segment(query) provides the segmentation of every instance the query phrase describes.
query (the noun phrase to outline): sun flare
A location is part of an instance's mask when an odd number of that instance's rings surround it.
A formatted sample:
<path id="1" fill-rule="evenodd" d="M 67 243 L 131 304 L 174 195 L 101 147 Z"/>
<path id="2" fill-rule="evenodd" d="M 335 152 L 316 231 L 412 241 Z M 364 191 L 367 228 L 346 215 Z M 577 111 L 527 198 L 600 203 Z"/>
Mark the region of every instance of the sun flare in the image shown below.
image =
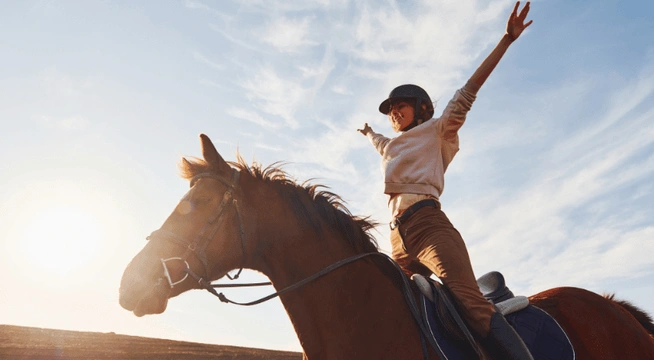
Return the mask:
<path id="1" fill-rule="evenodd" d="M 26 229 L 22 245 L 24 253 L 30 265 L 41 269 L 51 275 L 63 278 L 93 261 L 94 256 L 98 253 L 102 239 L 101 229 L 96 220 L 90 213 L 79 208 L 60 206 L 44 210 L 34 215 Z"/>

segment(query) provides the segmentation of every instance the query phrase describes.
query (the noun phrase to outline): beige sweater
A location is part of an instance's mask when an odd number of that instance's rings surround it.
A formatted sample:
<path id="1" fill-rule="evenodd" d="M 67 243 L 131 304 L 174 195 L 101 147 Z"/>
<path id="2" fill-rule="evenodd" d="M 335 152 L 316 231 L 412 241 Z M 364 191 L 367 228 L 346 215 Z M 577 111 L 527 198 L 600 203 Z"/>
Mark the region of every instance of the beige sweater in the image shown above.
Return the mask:
<path id="1" fill-rule="evenodd" d="M 467 113 L 470 109 L 476 97 L 477 88 L 468 84 L 457 91 L 444 110 L 440 118 L 432 119 L 401 134 L 391 139 L 371 131 L 366 135 L 382 157 L 382 169 L 384 176 L 386 194 L 418 194 L 439 199 L 444 187 L 444 174 L 449 164 L 459 149 L 458 131 L 465 121 Z"/>

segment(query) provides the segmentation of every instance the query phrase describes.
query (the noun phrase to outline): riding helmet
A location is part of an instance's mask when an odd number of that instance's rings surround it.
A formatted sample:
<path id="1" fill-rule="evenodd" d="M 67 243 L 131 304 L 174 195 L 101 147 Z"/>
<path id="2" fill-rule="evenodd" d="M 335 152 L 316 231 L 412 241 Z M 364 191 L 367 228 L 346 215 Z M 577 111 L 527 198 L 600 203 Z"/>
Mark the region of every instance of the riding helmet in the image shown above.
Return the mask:
<path id="1" fill-rule="evenodd" d="M 431 104 L 432 102 L 427 92 L 419 86 L 411 84 L 406 84 L 397 87 L 392 90 L 389 95 L 387 99 L 382 102 L 379 107 L 380 112 L 386 115 L 389 113 L 390 109 L 391 102 L 393 99 L 406 98 L 412 98 L 416 99 L 416 103 L 415 112 L 416 116 L 418 116 L 421 103 Z M 432 111 L 429 117 L 433 116 L 433 109 Z"/>

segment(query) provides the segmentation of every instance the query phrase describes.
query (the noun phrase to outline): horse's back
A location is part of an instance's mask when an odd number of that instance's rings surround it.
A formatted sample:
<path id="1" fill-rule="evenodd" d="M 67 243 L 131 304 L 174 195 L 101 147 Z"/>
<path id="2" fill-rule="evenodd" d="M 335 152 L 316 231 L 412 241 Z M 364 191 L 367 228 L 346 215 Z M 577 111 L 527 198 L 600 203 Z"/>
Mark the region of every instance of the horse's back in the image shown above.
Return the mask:
<path id="1" fill-rule="evenodd" d="M 530 297 L 530 303 L 542 309 L 551 315 L 566 332 L 575 349 L 576 359 L 580 360 L 589 359 L 654 359 L 654 337 L 648 333 L 642 325 L 624 308 L 617 303 L 595 293 L 583 289 L 570 287 L 560 287 L 545 291 Z"/>

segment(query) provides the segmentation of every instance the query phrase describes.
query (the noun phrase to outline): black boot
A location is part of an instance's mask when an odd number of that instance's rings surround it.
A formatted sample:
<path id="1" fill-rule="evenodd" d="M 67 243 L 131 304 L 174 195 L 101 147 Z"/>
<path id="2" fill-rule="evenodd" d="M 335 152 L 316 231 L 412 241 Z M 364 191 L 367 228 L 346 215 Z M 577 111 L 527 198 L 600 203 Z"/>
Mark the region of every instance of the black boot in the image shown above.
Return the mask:
<path id="1" fill-rule="evenodd" d="M 534 360 L 528 349 L 522 340 L 510 324 L 506 320 L 502 314 L 495 312 L 491 318 L 490 331 L 487 338 L 490 346 L 494 348 L 493 354 L 493 358 L 515 360 Z"/>

